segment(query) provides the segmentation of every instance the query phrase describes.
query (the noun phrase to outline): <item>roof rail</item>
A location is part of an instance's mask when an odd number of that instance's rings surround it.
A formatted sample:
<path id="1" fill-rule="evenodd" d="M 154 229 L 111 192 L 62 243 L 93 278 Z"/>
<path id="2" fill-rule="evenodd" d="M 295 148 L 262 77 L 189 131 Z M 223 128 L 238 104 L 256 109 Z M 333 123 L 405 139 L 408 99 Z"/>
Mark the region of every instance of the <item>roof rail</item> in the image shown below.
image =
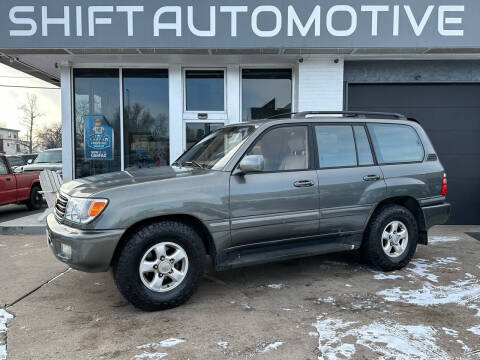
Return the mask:
<path id="1" fill-rule="evenodd" d="M 373 117 L 377 117 L 381 118 L 386 117 L 390 117 L 394 119 L 407 120 L 407 119 L 404 115 L 396 113 L 380 112 L 375 112 L 353 111 L 305 111 L 303 112 L 292 113 L 294 119 L 301 119 L 305 118 L 310 115 L 341 115 L 345 117 L 355 117 L 360 118 Z"/>

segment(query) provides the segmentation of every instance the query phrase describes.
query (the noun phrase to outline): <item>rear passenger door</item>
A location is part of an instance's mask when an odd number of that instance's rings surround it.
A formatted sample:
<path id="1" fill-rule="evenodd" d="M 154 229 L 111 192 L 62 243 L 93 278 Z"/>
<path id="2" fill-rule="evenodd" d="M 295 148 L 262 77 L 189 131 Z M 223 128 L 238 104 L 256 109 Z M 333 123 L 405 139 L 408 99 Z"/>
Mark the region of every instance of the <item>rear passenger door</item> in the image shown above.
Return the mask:
<path id="1" fill-rule="evenodd" d="M 386 191 L 386 186 L 381 169 L 376 164 L 365 125 L 361 124 L 352 124 L 341 123 L 337 124 L 318 124 L 314 125 L 318 160 L 318 169 L 320 208 L 320 231 L 321 235 L 362 232 L 373 206 L 384 198 Z"/>

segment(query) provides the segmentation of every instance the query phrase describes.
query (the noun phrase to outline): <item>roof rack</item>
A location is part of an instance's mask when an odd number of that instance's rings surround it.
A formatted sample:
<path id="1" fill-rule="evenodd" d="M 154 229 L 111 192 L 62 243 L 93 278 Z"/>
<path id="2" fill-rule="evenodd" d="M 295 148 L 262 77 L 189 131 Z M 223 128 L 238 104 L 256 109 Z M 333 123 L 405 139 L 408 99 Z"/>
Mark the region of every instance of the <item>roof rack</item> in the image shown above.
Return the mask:
<path id="1" fill-rule="evenodd" d="M 295 112 L 276 115 L 268 118 L 271 119 L 290 117 L 294 119 L 303 119 L 310 115 L 341 115 L 344 117 L 354 117 L 358 118 L 375 117 L 381 118 L 388 117 L 395 119 L 404 120 L 409 120 L 404 115 L 396 113 L 380 112 L 373 112 L 351 111 L 306 111 L 302 112 Z"/>

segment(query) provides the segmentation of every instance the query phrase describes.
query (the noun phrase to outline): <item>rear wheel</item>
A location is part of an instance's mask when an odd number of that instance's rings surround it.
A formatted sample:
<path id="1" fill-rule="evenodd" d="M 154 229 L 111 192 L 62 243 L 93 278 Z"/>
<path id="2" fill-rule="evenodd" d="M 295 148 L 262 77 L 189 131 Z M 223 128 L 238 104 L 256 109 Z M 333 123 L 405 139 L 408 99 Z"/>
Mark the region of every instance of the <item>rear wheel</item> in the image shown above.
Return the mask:
<path id="1" fill-rule="evenodd" d="M 412 258 L 416 250 L 418 238 L 418 226 L 414 216 L 409 210 L 404 207 L 397 205 L 389 205 L 380 209 L 374 214 L 367 228 L 362 246 L 362 255 L 368 263 L 375 267 L 385 271 L 397 270 L 406 266 Z"/>
<path id="2" fill-rule="evenodd" d="M 40 194 L 41 188 L 37 186 L 33 186 L 31 190 L 29 200 L 27 200 L 26 205 L 27 206 L 29 210 L 38 210 L 42 207 L 43 203 L 43 197 L 41 193 Z"/>
<path id="3" fill-rule="evenodd" d="M 205 271 L 206 254 L 202 239 L 192 228 L 185 224 L 172 221 L 164 221 L 147 225 L 129 237 L 113 263 L 113 273 L 116 284 L 123 296 L 135 306 L 143 310 L 150 311 L 163 310 L 179 306 L 188 300 L 198 288 Z"/>

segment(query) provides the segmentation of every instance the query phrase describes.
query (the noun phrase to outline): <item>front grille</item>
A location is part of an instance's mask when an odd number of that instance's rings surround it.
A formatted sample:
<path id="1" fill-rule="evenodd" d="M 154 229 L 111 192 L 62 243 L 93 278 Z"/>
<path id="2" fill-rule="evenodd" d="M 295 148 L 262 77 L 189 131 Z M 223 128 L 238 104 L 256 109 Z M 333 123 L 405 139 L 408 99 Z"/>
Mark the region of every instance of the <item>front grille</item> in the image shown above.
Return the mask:
<path id="1" fill-rule="evenodd" d="M 64 219 L 67 206 L 68 202 L 68 198 L 64 195 L 59 192 L 58 191 L 55 206 L 55 215 L 59 221 Z"/>

